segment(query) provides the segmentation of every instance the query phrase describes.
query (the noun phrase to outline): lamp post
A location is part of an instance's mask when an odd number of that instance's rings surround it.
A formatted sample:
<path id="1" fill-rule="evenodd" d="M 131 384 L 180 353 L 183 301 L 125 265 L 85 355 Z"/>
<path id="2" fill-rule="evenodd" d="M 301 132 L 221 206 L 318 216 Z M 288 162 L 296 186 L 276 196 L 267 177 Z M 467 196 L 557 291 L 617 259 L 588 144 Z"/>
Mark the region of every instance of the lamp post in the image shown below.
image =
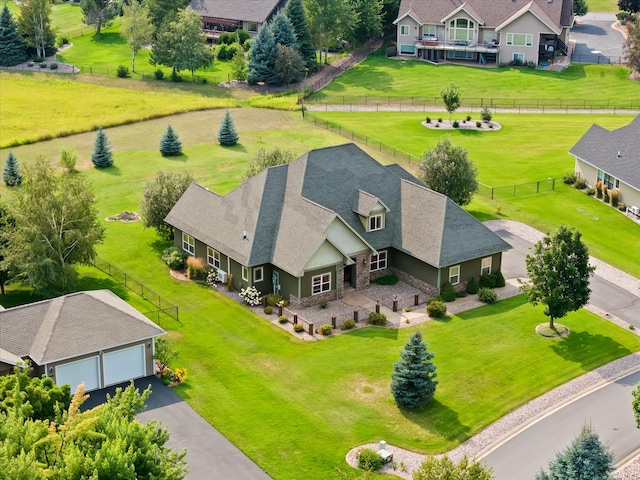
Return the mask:
<path id="1" fill-rule="evenodd" d="M 304 101 L 306 94 L 306 89 L 307 79 L 309 71 L 309 67 L 305 67 L 305 76 L 303 82 L 302 90 L 301 103 L 302 118 L 304 119 L 305 115 L 305 110 Z"/>

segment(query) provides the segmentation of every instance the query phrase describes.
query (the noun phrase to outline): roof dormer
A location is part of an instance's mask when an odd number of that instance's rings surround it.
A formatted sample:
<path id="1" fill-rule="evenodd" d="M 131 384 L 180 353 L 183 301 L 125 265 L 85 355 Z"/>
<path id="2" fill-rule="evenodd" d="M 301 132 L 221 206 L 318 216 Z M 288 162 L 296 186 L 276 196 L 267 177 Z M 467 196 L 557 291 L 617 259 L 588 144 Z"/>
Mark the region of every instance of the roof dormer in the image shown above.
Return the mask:
<path id="1" fill-rule="evenodd" d="M 385 214 L 391 210 L 377 197 L 361 190 L 358 190 L 356 204 L 353 210 L 355 212 L 359 215 L 367 232 L 371 232 L 384 229 L 385 227 Z"/>

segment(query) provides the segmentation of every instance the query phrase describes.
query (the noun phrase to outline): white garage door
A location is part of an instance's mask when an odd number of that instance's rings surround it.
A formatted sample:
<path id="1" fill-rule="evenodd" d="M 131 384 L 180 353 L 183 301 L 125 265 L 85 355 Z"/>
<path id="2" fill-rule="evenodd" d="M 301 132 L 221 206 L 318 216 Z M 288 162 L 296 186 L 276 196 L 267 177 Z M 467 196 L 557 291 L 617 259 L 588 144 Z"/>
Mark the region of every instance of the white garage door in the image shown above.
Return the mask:
<path id="1" fill-rule="evenodd" d="M 85 391 L 94 390 L 100 388 L 99 365 L 99 361 L 98 356 L 96 356 L 57 366 L 55 370 L 55 380 L 57 385 L 69 384 L 71 387 L 71 393 L 73 394 L 80 383 L 85 382 Z"/>
<path id="2" fill-rule="evenodd" d="M 146 376 L 145 361 L 145 346 L 144 344 L 103 354 L 104 384 L 106 386 L 124 382 L 137 378 Z"/>

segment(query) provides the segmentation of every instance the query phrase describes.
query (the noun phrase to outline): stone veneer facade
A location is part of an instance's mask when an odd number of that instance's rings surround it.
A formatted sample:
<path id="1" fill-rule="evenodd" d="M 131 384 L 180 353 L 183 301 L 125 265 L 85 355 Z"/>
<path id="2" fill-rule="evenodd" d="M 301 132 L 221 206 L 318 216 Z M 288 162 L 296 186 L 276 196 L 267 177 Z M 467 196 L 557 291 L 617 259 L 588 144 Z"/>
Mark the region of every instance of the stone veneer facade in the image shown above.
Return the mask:
<path id="1" fill-rule="evenodd" d="M 393 274 L 397 276 L 399 280 L 412 286 L 420 290 L 425 292 L 428 296 L 434 298 L 439 295 L 439 290 L 425 282 L 414 277 L 401 270 L 391 267 L 390 269 Z"/>
<path id="2" fill-rule="evenodd" d="M 317 305 L 321 303 L 336 300 L 336 288 L 324 293 L 301 298 L 291 295 L 290 294 L 289 302 L 291 306 L 299 308 L 304 308 Z M 336 280 L 337 290 L 337 298 L 342 298 L 344 294 L 344 269 L 339 269 Z"/>

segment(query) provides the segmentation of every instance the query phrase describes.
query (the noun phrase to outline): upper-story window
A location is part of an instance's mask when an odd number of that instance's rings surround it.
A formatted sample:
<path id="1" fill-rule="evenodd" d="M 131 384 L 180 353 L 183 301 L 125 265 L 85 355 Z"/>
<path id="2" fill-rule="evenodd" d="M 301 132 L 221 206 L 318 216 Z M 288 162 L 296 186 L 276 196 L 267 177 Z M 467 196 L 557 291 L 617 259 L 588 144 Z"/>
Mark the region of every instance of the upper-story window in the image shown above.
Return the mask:
<path id="1" fill-rule="evenodd" d="M 457 18 L 449 21 L 449 40 L 454 41 L 456 40 L 461 41 L 470 41 L 474 40 L 475 36 L 475 22 L 472 21 L 465 18 Z"/>
<path id="2" fill-rule="evenodd" d="M 529 47 L 532 46 L 533 39 L 533 35 L 530 34 L 507 33 L 506 44 L 512 46 L 525 46 Z"/>
<path id="3" fill-rule="evenodd" d="M 384 215 L 382 214 L 376 214 L 378 215 L 373 215 L 369 217 L 369 226 L 368 231 L 373 231 L 380 230 L 384 228 Z"/>
<path id="4" fill-rule="evenodd" d="M 423 25 L 422 29 L 423 31 L 423 36 L 432 37 L 436 37 L 437 33 L 436 29 L 436 25 Z"/>
<path id="5" fill-rule="evenodd" d="M 400 28 L 400 35 L 404 36 L 408 36 L 410 33 L 410 27 L 407 25 L 401 25 Z"/>

